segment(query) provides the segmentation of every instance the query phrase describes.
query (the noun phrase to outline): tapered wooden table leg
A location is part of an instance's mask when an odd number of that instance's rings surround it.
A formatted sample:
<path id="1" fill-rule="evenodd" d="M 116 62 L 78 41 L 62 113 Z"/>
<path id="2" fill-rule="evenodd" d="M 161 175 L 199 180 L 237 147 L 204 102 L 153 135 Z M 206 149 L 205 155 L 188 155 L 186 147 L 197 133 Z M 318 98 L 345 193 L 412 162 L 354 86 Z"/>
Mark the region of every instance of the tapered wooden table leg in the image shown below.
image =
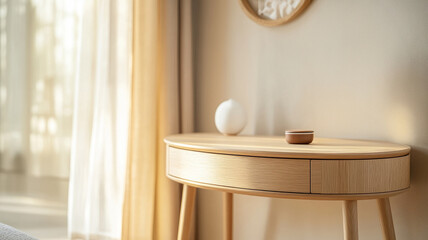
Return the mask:
<path id="1" fill-rule="evenodd" d="M 383 231 L 384 239 L 387 240 L 396 240 L 395 232 L 393 222 L 389 198 L 379 198 L 381 199 L 377 199 L 381 220 Z"/>
<path id="2" fill-rule="evenodd" d="M 358 222 L 357 205 L 357 201 L 355 200 L 345 200 L 343 203 L 343 219 L 344 239 L 347 240 L 358 240 Z"/>
<path id="3" fill-rule="evenodd" d="M 232 240 L 233 238 L 233 194 L 231 193 L 224 192 L 223 195 L 223 205 L 224 203 L 223 212 L 223 219 L 224 217 L 223 224 L 223 235 L 224 235 L 223 239 L 226 240 Z"/>
<path id="4" fill-rule="evenodd" d="M 179 224 L 178 236 L 177 240 L 188 240 L 190 235 L 191 223 L 192 218 L 194 209 L 195 196 L 196 192 L 196 188 L 187 185 L 183 185 L 183 189 L 181 206 Z"/>

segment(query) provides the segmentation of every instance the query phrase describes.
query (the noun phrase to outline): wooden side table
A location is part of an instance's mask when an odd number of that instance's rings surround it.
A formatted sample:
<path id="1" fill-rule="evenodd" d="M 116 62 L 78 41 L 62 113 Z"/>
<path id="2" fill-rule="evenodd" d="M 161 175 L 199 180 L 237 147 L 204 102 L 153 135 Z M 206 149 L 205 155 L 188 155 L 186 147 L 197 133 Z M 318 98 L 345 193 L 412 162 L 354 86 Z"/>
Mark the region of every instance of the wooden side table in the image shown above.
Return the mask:
<path id="1" fill-rule="evenodd" d="M 410 147 L 403 145 L 373 141 L 316 138 L 311 145 L 292 145 L 285 142 L 284 137 L 240 136 L 226 136 L 215 134 L 194 133 L 170 136 L 164 139 L 167 144 L 167 174 L 170 179 L 184 184 L 181 209 L 178 239 L 188 239 L 190 223 L 195 201 L 196 188 L 212 189 L 224 192 L 224 239 L 232 240 L 233 204 L 233 193 L 281 198 L 333 200 L 343 200 L 343 221 L 344 239 L 349 240 L 358 240 L 357 200 L 366 199 L 377 199 L 385 239 L 395 239 L 394 229 L 390 206 L 389 197 L 401 193 L 410 187 Z"/>

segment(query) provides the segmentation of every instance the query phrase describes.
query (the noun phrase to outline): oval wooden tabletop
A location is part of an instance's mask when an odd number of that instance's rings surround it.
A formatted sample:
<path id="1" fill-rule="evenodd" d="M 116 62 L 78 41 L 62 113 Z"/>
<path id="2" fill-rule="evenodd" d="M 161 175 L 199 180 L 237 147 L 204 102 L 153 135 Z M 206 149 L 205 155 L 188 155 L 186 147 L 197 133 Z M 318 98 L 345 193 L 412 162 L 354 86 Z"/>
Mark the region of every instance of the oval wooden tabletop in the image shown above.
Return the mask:
<path id="1" fill-rule="evenodd" d="M 171 135 L 165 138 L 165 142 L 170 146 L 177 148 L 203 152 L 250 156 L 289 158 L 316 159 L 369 159 L 398 157 L 408 155 L 411 147 L 404 145 L 378 141 L 340 139 L 320 138 L 315 138 L 311 144 L 288 144 L 285 140 L 285 136 L 225 136 L 220 134 L 210 133 L 192 133 L 186 134 Z"/>

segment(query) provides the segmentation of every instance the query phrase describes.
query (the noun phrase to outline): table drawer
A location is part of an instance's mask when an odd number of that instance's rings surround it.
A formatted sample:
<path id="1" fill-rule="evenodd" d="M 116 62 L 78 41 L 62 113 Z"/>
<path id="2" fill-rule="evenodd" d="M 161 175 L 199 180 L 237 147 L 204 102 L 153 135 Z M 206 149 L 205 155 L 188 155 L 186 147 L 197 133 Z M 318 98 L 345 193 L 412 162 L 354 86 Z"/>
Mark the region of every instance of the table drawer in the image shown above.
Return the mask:
<path id="1" fill-rule="evenodd" d="M 208 184 L 218 185 L 237 188 L 241 188 L 258 190 L 287 192 L 306 193 L 310 193 L 310 160 L 302 159 L 267 158 L 220 154 L 191 151 L 172 147 L 168 147 L 167 168 L 167 174 L 174 177 L 190 181 Z"/>
<path id="2" fill-rule="evenodd" d="M 401 190 L 409 187 L 410 183 L 410 157 L 408 155 L 401 157 L 379 159 L 357 160 L 311 160 L 311 185 L 312 193 L 331 194 L 359 194 L 387 192 Z"/>

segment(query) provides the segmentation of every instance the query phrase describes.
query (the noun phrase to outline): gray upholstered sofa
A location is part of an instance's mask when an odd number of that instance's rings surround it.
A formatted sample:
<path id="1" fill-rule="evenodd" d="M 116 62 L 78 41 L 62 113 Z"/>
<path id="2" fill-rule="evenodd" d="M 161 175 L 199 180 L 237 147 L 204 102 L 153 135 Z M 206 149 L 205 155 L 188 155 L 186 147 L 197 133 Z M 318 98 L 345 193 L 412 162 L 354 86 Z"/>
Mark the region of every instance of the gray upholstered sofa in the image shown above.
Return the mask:
<path id="1" fill-rule="evenodd" d="M 7 225 L 3 224 L 0 223 L 0 240 L 37 240 L 37 239 L 26 234 L 14 228 Z"/>

